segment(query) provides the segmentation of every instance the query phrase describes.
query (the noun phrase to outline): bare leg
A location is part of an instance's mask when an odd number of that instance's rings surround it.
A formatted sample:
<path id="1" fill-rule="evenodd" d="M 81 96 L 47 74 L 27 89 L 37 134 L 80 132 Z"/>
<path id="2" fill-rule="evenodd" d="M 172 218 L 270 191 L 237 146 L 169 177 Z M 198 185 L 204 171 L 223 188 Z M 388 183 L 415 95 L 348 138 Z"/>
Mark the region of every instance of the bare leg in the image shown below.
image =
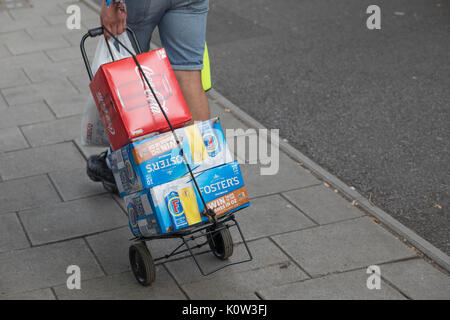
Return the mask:
<path id="1" fill-rule="evenodd" d="M 174 70 L 177 80 L 179 84 L 184 97 L 192 116 L 192 121 L 204 121 L 210 119 L 210 114 L 209 103 L 205 92 L 203 89 L 201 79 L 201 71 L 190 71 Z"/>

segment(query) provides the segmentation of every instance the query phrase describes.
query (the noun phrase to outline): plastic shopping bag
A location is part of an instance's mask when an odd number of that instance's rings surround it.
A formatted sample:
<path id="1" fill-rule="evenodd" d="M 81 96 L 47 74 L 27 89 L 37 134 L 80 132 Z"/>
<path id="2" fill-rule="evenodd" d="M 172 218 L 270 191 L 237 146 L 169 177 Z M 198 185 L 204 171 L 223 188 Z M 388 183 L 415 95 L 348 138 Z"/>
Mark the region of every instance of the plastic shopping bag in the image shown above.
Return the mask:
<path id="1" fill-rule="evenodd" d="M 86 146 L 109 146 L 109 140 L 96 106 L 95 102 L 91 94 L 89 95 L 83 112 L 81 130 L 81 143 Z M 92 60 L 91 68 L 94 75 L 102 64 L 108 63 L 112 61 L 111 52 L 115 61 L 130 57 L 131 55 L 121 46 L 116 43 L 115 45 L 115 40 L 111 38 L 108 40 L 111 53 L 110 52 L 104 36 L 102 36 L 97 45 L 93 61 Z M 135 54 L 133 47 L 126 31 L 124 33 L 118 36 L 118 40 L 124 44 L 127 48 Z"/>

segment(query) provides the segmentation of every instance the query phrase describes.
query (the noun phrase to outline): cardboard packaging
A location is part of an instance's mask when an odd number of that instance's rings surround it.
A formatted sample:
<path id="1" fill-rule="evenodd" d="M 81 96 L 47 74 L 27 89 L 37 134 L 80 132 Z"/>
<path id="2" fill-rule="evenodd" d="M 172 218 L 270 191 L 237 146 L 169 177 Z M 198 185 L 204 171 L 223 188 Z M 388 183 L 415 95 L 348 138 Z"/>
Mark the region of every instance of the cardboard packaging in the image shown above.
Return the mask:
<path id="1" fill-rule="evenodd" d="M 110 154 L 109 159 L 119 192 L 122 197 L 141 190 L 154 187 L 182 177 L 189 173 L 188 168 L 178 145 L 171 131 L 163 134 L 134 142 Z M 187 161 L 195 174 L 233 161 L 233 157 L 228 149 L 223 131 L 217 117 L 213 119 L 175 130 Z"/>
<path id="2" fill-rule="evenodd" d="M 134 194 L 129 195 L 124 198 L 128 212 L 129 219 L 135 221 L 129 225 L 133 233 L 137 230 L 142 234 L 165 234 L 194 226 L 201 222 L 207 222 L 210 218 L 201 216 L 204 207 L 199 194 L 192 181 L 190 175 L 158 186 L 151 189 L 146 189 Z M 208 208 L 214 209 L 217 218 L 249 206 L 248 196 L 238 163 L 236 161 L 195 174 L 195 177 Z"/>
<path id="3" fill-rule="evenodd" d="M 169 130 L 169 126 L 151 91 L 140 72 L 132 57 L 105 64 L 99 68 L 90 84 L 90 88 L 113 150 L 117 150 L 128 144 L 134 139 L 153 133 L 161 133 Z M 140 54 L 136 56 L 156 95 L 174 128 L 181 127 L 192 119 L 164 49 L 156 50 Z"/>

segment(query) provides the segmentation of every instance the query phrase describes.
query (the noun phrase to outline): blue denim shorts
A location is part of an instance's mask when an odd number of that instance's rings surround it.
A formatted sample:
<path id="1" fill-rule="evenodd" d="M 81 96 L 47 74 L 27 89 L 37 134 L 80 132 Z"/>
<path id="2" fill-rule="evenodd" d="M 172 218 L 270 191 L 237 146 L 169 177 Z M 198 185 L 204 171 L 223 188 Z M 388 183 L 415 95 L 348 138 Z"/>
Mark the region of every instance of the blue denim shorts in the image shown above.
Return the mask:
<path id="1" fill-rule="evenodd" d="M 127 0 L 127 24 L 135 33 L 140 46 L 144 52 L 149 50 L 151 38 L 153 32 L 156 26 L 158 26 L 161 42 L 167 53 L 170 62 L 174 70 L 201 70 L 203 67 L 203 59 L 206 37 L 206 31 L 207 15 L 209 8 L 209 0 Z"/>

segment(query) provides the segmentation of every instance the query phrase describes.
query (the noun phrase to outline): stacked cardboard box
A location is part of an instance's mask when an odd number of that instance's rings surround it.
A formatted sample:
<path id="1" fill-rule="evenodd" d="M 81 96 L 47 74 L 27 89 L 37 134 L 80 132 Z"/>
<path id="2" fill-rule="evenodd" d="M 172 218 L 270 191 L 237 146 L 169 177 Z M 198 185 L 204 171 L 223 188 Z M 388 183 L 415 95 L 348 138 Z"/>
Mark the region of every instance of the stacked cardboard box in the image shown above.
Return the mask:
<path id="1" fill-rule="evenodd" d="M 90 85 L 93 94 L 104 125 L 107 130 L 113 151 L 108 157 L 120 195 L 125 200 L 131 232 L 138 238 L 154 235 L 170 233 L 209 221 L 209 218 L 201 214 L 206 206 L 214 211 L 217 217 L 236 211 L 249 205 L 248 197 L 238 163 L 234 162 L 226 143 L 225 136 L 217 118 L 183 127 L 191 118 L 163 48 L 136 56 L 171 123 L 176 130 L 167 132 L 169 127 L 145 81 L 131 58 L 118 61 L 101 66 Z M 198 189 L 193 182 L 187 164 L 192 169 Z"/>

